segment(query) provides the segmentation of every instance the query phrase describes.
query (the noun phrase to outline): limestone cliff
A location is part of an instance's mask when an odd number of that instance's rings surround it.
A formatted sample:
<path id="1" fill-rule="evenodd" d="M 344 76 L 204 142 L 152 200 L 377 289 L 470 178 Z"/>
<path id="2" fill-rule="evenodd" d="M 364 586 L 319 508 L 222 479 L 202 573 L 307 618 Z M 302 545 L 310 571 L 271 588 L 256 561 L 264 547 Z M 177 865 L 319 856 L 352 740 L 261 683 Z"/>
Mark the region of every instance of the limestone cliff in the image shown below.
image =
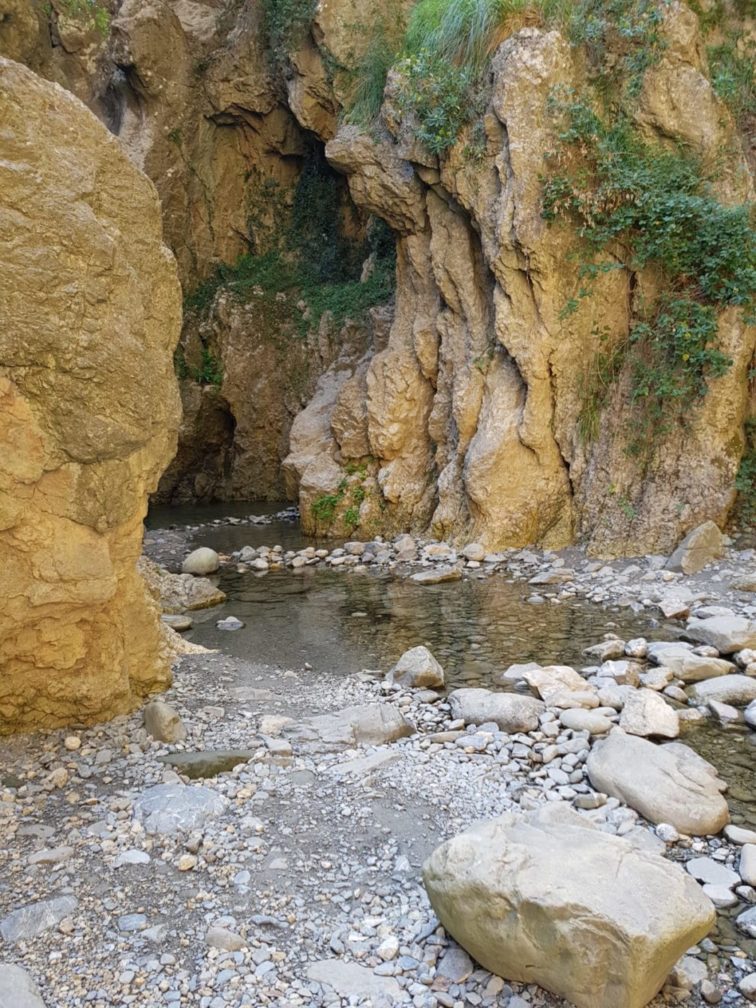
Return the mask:
<path id="1" fill-rule="evenodd" d="M 476 538 L 493 547 L 585 541 L 599 555 L 664 550 L 702 520 L 726 521 L 735 499 L 735 478 L 744 450 L 755 333 L 736 306 L 718 312 L 717 345 L 731 366 L 708 376 L 706 396 L 693 397 L 671 422 L 657 422 L 638 405 L 631 344 L 644 308 L 656 295 L 663 267 L 629 266 L 620 247 L 607 250 L 612 267 L 594 276 L 591 293 L 571 315 L 564 312 L 581 286 L 581 242 L 575 222 L 543 219 L 545 155 L 558 147 L 559 127 L 548 107 L 556 93 L 582 93 L 595 83 L 596 68 L 566 30 L 538 16 L 539 2 L 498 32 L 474 109 L 456 142 L 435 153 L 423 141 L 398 62 L 388 74 L 380 113 L 365 126 L 350 111 L 364 58 L 376 42 L 395 47 L 413 2 L 373 5 L 354 0 L 284 5 L 258 0 L 96 0 L 93 7 L 110 12 L 106 31 L 62 0 L 43 13 L 28 0 L 0 0 L 0 46 L 77 93 L 108 125 L 159 188 L 167 240 L 177 255 L 186 294 L 221 277 L 203 311 L 189 313 L 182 341 L 184 420 L 179 452 L 161 488 L 162 499 L 298 495 L 305 529 L 331 533 L 425 531 L 460 540 Z M 261 317 L 254 283 L 238 298 L 238 257 L 259 257 L 274 246 L 307 166 L 324 152 L 349 185 L 334 214 L 346 218 L 358 246 L 372 214 L 388 223 L 397 241 L 396 301 L 373 324 L 362 311 L 358 325 L 316 320 L 306 327 L 294 284 L 279 292 L 281 311 Z M 701 25 L 743 4 L 628 3 L 652 25 L 645 76 L 627 109 L 637 135 L 670 150 L 682 145 L 708 165 L 721 205 L 734 206 L 752 198 L 752 119 L 739 126 L 712 86 L 705 44 L 728 40 L 726 23 L 705 41 Z M 608 73 L 621 87 L 633 29 L 616 33 L 605 55 Z M 325 240 L 303 255 L 318 258 L 331 244 Z"/>
<path id="2" fill-rule="evenodd" d="M 136 570 L 148 497 L 175 449 L 179 402 L 171 362 L 180 324 L 180 291 L 174 259 L 162 242 L 160 208 L 153 185 L 129 162 L 120 145 L 74 96 L 16 63 L 0 59 L 0 253 L 3 293 L 0 303 L 0 542 L 5 560 L 0 578 L 0 731 L 98 720 L 132 708 L 145 693 L 166 687 L 171 674 L 162 647 L 157 610 Z"/>

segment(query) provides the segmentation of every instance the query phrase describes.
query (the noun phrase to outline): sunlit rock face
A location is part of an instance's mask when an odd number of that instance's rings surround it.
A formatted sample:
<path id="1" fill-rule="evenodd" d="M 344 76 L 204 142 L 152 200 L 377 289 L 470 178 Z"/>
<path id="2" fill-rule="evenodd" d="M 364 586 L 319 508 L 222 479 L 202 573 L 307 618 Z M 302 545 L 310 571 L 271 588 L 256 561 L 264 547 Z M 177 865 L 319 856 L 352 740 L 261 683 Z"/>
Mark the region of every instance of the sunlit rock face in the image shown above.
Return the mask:
<path id="1" fill-rule="evenodd" d="M 0 59 L 0 257 L 3 293 L 0 303 L 0 592 L 0 732 L 98 720 L 132 708 L 142 696 L 169 683 L 170 671 L 162 650 L 157 611 L 136 570 L 148 497 L 175 449 L 179 409 L 171 356 L 180 328 L 180 291 L 174 259 L 162 242 L 161 210 L 153 185 L 129 160 L 118 143 L 76 97 L 16 63 Z"/>

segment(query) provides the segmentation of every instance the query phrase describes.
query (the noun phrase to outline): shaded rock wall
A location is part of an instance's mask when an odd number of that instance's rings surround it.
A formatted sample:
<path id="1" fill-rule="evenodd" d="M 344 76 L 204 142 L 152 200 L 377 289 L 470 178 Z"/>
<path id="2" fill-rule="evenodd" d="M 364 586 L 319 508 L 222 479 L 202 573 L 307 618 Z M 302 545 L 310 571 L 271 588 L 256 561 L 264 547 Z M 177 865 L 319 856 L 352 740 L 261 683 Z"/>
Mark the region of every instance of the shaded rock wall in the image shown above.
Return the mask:
<path id="1" fill-rule="evenodd" d="M 131 709 L 143 695 L 166 686 L 171 681 L 156 608 L 136 570 L 148 497 L 175 449 L 179 406 L 171 358 L 180 328 L 180 291 L 174 259 L 162 242 L 160 208 L 153 184 L 131 164 L 120 145 L 74 96 L 16 63 L 0 59 L 0 254 L 4 293 L 0 303 L 0 544 L 5 559 L 0 577 L 0 731 L 98 720 Z"/>

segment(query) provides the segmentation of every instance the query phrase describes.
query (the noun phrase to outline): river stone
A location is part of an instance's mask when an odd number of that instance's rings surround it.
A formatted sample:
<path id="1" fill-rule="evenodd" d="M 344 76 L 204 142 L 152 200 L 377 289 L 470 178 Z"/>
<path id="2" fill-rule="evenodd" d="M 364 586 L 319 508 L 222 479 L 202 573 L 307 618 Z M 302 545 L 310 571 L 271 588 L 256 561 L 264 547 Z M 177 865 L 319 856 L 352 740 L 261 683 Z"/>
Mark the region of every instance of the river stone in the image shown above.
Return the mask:
<path id="1" fill-rule="evenodd" d="M 629 841 L 604 833 L 562 803 L 554 803 L 525 816 L 510 814 L 478 825 L 442 844 L 426 862 L 422 873 L 432 906 L 444 928 L 486 969 L 516 982 L 536 983 L 580 1008 L 642 1008 L 661 988 L 669 972 L 684 951 L 707 934 L 715 920 L 714 908 L 696 883 L 678 867 L 656 854 L 636 849 Z"/>
<path id="2" fill-rule="evenodd" d="M 690 619 L 686 626 L 686 635 L 690 637 L 697 642 L 711 645 L 722 654 L 730 654 L 743 649 L 756 647 L 756 620 L 751 620 L 741 616 L 716 616 L 703 619 Z"/>
<path id="3" fill-rule="evenodd" d="M 740 883 L 740 876 L 729 868 L 709 857 L 697 857 L 686 862 L 685 867 L 691 876 L 701 883 L 717 886 L 724 886 L 731 888 Z"/>
<path id="4" fill-rule="evenodd" d="M 544 704 L 534 698 L 517 694 L 500 693 L 481 688 L 463 688 L 452 691 L 448 696 L 452 718 L 461 719 L 467 724 L 481 725 L 487 722 L 493 722 L 503 731 L 510 733 L 533 731 L 538 727 L 539 715 L 544 711 Z"/>
<path id="5" fill-rule="evenodd" d="M 539 695 L 547 705 L 568 708 L 590 706 L 598 706 L 598 698 L 595 690 L 582 676 L 569 666 L 553 665 L 529 670 L 523 674 L 523 678 Z M 588 703 L 580 702 L 585 695 L 595 695 L 595 703 Z M 581 699 L 573 703 L 568 702 L 572 693 L 579 695 Z"/>
<path id="6" fill-rule="evenodd" d="M 756 678 L 741 674 L 729 674 L 696 683 L 686 689 L 687 695 L 695 701 L 707 702 L 711 701 L 738 706 L 745 706 L 756 700 Z"/>
<path id="7" fill-rule="evenodd" d="M 149 703 L 145 706 L 143 714 L 145 728 L 148 734 L 156 740 L 170 743 L 174 743 L 184 740 L 187 735 L 186 729 L 177 711 L 170 705 L 164 701 L 156 700 Z"/>
<path id="8" fill-rule="evenodd" d="M 442 667 L 428 649 L 423 646 L 418 646 L 405 651 L 390 671 L 387 678 L 391 681 L 403 686 L 415 688 L 432 687 L 444 687 L 444 672 Z"/>
<path id="9" fill-rule="evenodd" d="M 559 716 L 559 720 L 564 727 L 575 731 L 586 731 L 593 735 L 606 734 L 613 726 L 613 722 L 607 717 L 592 710 L 586 710 L 579 707 L 562 711 Z"/>
<path id="10" fill-rule="evenodd" d="M 722 659 L 701 656 L 695 654 L 690 651 L 682 649 L 678 651 L 667 650 L 658 652 L 655 659 L 660 667 L 670 670 L 674 677 L 686 683 L 693 683 L 706 679 L 729 674 L 735 672 L 735 667 L 732 663 Z"/>
<path id="11" fill-rule="evenodd" d="M 0 1008 L 46 1008 L 38 988 L 29 974 L 22 968 L 15 964 L 0 962 Z"/>
<path id="12" fill-rule="evenodd" d="M 134 801 L 134 818 L 143 822 L 146 833 L 165 835 L 200 828 L 211 817 L 221 814 L 225 809 L 227 802 L 223 796 L 206 787 L 179 783 L 155 785 L 146 789 Z"/>
<path id="13" fill-rule="evenodd" d="M 493 674 L 493 683 L 497 685 L 510 685 L 510 684 L 524 681 L 524 675 L 526 672 L 541 668 L 540 664 L 533 662 L 528 663 L 518 663 L 508 666 L 508 669 Z"/>
<path id="14" fill-rule="evenodd" d="M 627 696 L 620 717 L 619 725 L 627 733 L 638 736 L 662 736 L 668 738 L 676 738 L 679 734 L 679 719 L 677 714 L 658 692 L 644 688 L 635 691 Z"/>
<path id="15" fill-rule="evenodd" d="M 742 845 L 739 866 L 739 872 L 743 882 L 748 885 L 756 887 L 756 844 L 751 843 Z"/>
<path id="16" fill-rule="evenodd" d="M 669 570 L 690 574 L 696 573 L 709 563 L 723 555 L 724 545 L 722 533 L 716 524 L 711 521 L 706 521 L 689 532 L 671 555 L 666 565 Z"/>
<path id="17" fill-rule="evenodd" d="M 693 835 L 712 835 L 718 833 L 729 820 L 728 805 L 720 793 L 724 786 L 716 776 L 716 772 L 690 748 L 680 743 L 658 746 L 647 740 L 615 728 L 607 738 L 595 744 L 586 762 L 588 776 L 593 787 L 619 799 L 640 813 L 653 824 L 669 823 L 681 832 Z"/>
<path id="18" fill-rule="evenodd" d="M 333 713 L 311 717 L 304 722 L 305 731 L 308 728 L 325 743 L 332 745 L 346 745 L 365 744 L 378 745 L 411 735 L 415 727 L 406 720 L 398 709 L 391 704 L 373 703 L 354 706 Z"/>
<path id="19" fill-rule="evenodd" d="M 0 921 L 0 934 L 6 942 L 11 943 L 32 938 L 55 926 L 64 918 L 75 912 L 78 904 L 73 896 L 62 896 L 35 902 L 19 908 L 11 912 Z"/>
<path id="20" fill-rule="evenodd" d="M 432 585 L 460 580 L 462 576 L 461 570 L 455 567 L 447 567 L 449 566 L 422 571 L 411 576 L 410 580 L 421 585 Z"/>
<path id="21" fill-rule="evenodd" d="M 743 912 L 737 917 L 736 922 L 737 927 L 744 933 L 750 937 L 756 939 L 756 906 L 753 906 Z"/>
<path id="22" fill-rule="evenodd" d="M 192 618 L 186 615 L 178 614 L 164 613 L 161 617 L 162 622 L 177 632 L 183 632 L 192 628 L 193 624 Z"/>
<path id="23" fill-rule="evenodd" d="M 201 547 L 191 552 L 184 560 L 182 566 L 182 572 L 193 575 L 204 576 L 216 572 L 219 568 L 220 562 L 218 553 L 213 549 L 206 547 Z"/>
<path id="24" fill-rule="evenodd" d="M 354 997 L 365 1000 L 375 1008 L 391 1008 L 399 1002 L 402 992 L 397 981 L 393 977 L 379 976 L 370 969 L 352 962 L 347 962 L 337 959 L 326 959 L 309 964 L 306 969 L 308 979 L 332 988 L 336 993 L 345 998 Z"/>

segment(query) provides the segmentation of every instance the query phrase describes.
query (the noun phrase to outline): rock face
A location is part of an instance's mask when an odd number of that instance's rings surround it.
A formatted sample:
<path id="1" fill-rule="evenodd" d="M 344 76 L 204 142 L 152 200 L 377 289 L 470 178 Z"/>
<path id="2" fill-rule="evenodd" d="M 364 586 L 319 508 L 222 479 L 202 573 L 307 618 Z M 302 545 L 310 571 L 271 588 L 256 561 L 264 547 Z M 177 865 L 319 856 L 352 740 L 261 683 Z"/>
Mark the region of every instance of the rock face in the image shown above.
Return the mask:
<path id="1" fill-rule="evenodd" d="M 567 807 L 556 803 L 526 817 L 509 815 L 481 824 L 443 844 L 427 861 L 422 872 L 430 900 L 442 924 L 481 965 L 507 979 L 539 984 L 580 1008 L 642 1008 L 658 992 L 679 956 L 708 933 L 714 922 L 714 908 L 698 886 L 682 869 L 657 855 L 634 848 L 628 841 L 601 832 Z"/>
<path id="2" fill-rule="evenodd" d="M 714 768 L 686 746 L 678 743 L 659 746 L 615 728 L 607 738 L 596 743 L 589 756 L 586 765 L 591 784 L 598 790 L 618 798 L 654 823 L 669 823 L 682 832 L 694 835 L 710 835 L 718 833 L 729 820 L 728 806 L 721 793 L 725 786 L 717 777 Z"/>
<path id="3" fill-rule="evenodd" d="M 5 293 L 0 306 L 0 540 L 5 558 L 0 588 L 4 600 L 0 613 L 0 731 L 98 720 L 135 707 L 140 697 L 169 683 L 170 669 L 161 655 L 157 610 L 136 570 L 148 497 L 175 447 L 178 403 L 171 358 L 180 325 L 180 292 L 173 258 L 162 243 L 160 210 L 153 185 L 129 162 L 120 146 L 74 96 L 3 59 L 0 63 L 0 230 L 5 237 L 0 251 Z"/>

